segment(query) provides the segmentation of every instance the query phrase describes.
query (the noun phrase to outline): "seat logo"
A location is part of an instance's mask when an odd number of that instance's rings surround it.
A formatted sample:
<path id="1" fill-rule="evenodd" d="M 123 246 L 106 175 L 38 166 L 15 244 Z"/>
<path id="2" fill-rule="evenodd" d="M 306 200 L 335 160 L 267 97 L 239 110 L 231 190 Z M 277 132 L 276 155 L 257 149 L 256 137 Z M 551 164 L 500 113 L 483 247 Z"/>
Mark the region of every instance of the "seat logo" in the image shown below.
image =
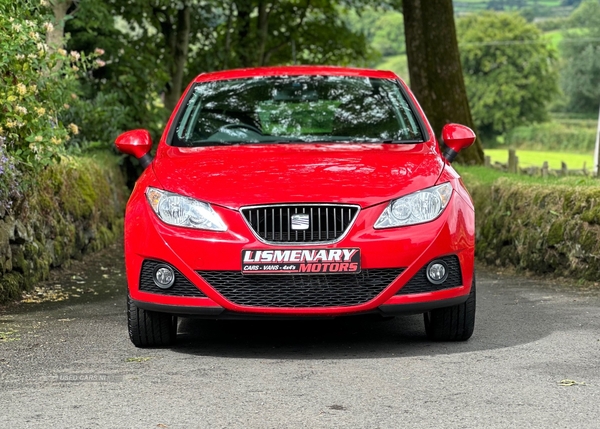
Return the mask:
<path id="1" fill-rule="evenodd" d="M 309 229 L 309 227 L 310 219 L 308 214 L 295 214 L 291 216 L 291 229 L 294 230 L 305 230 Z"/>

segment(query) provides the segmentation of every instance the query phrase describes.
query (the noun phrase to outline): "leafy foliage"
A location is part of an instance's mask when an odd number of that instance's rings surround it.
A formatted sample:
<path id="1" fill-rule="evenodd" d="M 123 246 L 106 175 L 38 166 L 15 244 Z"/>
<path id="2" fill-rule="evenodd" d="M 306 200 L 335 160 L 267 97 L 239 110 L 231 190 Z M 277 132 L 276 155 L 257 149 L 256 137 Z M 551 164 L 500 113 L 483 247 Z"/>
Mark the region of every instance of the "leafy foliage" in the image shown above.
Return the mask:
<path id="1" fill-rule="evenodd" d="M 478 130 L 483 141 L 489 141 L 506 132 L 520 125 L 543 121 L 547 116 L 546 106 L 557 93 L 556 51 L 547 45 L 535 25 L 527 23 L 523 17 L 512 13 L 498 13 L 486 12 L 478 15 L 471 15 L 458 20 L 457 27 L 464 76 L 473 116 Z"/>
<path id="2" fill-rule="evenodd" d="M 385 57 L 399 55 L 405 53 L 404 19 L 401 13 L 395 10 L 391 10 L 387 7 L 376 8 L 371 7 L 357 10 L 353 10 L 348 13 L 347 20 L 351 29 L 359 33 L 363 34 L 370 46 L 380 55 Z"/>
<path id="3" fill-rule="evenodd" d="M 406 52 L 405 51 L 404 22 L 402 14 L 398 12 L 390 12 L 379 18 L 376 24 L 377 29 L 376 30 L 373 37 L 373 47 L 380 52 L 384 56 L 398 55 Z"/>
<path id="4" fill-rule="evenodd" d="M 61 113 L 69 108 L 68 101 L 76 90 L 78 77 L 93 67 L 94 55 L 86 56 L 74 51 L 68 53 L 64 49 L 50 50 L 44 41 L 46 32 L 52 27 L 51 18 L 43 4 L 47 2 L 36 5 L 29 1 L 0 0 L 0 135 L 4 137 L 9 151 L 21 161 L 29 165 L 48 165 L 64 150 L 66 142 L 79 131 L 76 124 L 64 124 L 60 119 Z"/>
<path id="5" fill-rule="evenodd" d="M 564 61 L 564 65 L 561 72 L 561 86 L 568 99 L 568 106 L 571 111 L 596 113 L 600 102 L 600 0 L 589 0 L 582 3 L 575 11 L 569 19 L 569 25 L 577 28 L 568 30 L 561 44 L 561 49 Z"/>
<path id="6" fill-rule="evenodd" d="M 504 147 L 523 148 L 533 150 L 553 150 L 563 152 L 583 152 L 591 153 L 594 149 L 596 133 L 596 122 L 591 120 L 562 120 L 553 119 L 552 121 L 543 123 L 517 127 L 507 133 L 504 137 Z"/>
<path id="7" fill-rule="evenodd" d="M 157 46 L 153 45 L 150 39 L 137 37 L 136 29 L 121 18 L 115 18 L 113 1 L 80 0 L 71 19 L 67 21 L 65 28 L 70 37 L 67 43 L 68 49 L 89 53 L 99 50 L 103 51 L 104 66 L 94 70 L 81 80 L 82 90 L 82 99 L 73 105 L 73 111 L 69 113 L 69 118 L 80 121 L 83 137 L 92 141 L 99 141 L 107 147 L 111 147 L 117 134 L 128 128 L 148 128 L 155 138 L 159 136 L 167 113 L 159 102 L 159 95 L 169 78 L 163 65 L 164 55 Z M 97 113 L 102 118 L 95 118 L 92 109 L 86 103 L 92 103 L 98 107 Z M 105 129 L 100 129 L 102 122 L 105 122 Z"/>
<path id="8" fill-rule="evenodd" d="M 141 127 L 150 129 L 155 139 L 160 132 L 169 110 L 173 108 L 186 83 L 201 72 L 230 68 L 295 63 L 314 64 L 356 64 L 367 59 L 369 52 L 364 36 L 352 30 L 342 18 L 343 13 L 342 3 L 358 7 L 368 0 L 349 2 L 338 0 L 293 0 L 277 1 L 255 0 L 80 0 L 66 26 L 66 31 L 72 36 L 68 43 L 69 48 L 89 53 L 100 47 L 105 51 L 106 66 L 93 72 L 92 78 L 85 83 L 86 98 L 95 99 L 99 93 L 112 94 L 111 100 L 127 107 L 121 113 L 128 128 Z"/>
<path id="9" fill-rule="evenodd" d="M 93 99 L 89 99 L 78 97 L 72 101 L 70 109 L 64 111 L 60 116 L 61 120 L 65 123 L 76 123 L 81 125 L 78 128 L 79 133 L 72 136 L 68 143 L 68 147 L 74 147 L 80 149 L 86 149 L 91 146 L 107 148 L 111 147 L 117 136 L 130 125 L 127 121 L 128 119 L 129 108 L 124 106 L 120 100 L 117 92 L 110 93 L 98 92 Z"/>

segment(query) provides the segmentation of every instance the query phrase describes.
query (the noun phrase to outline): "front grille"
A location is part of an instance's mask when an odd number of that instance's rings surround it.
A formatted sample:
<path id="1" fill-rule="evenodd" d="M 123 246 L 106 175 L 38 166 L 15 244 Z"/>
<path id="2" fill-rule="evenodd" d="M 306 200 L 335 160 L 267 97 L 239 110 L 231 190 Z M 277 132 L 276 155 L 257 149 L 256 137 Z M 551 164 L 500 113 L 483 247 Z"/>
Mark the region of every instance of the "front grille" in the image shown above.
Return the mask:
<path id="1" fill-rule="evenodd" d="M 448 270 L 448 277 L 442 284 L 433 284 L 427 280 L 426 272 L 427 264 L 418 271 L 395 295 L 402 295 L 431 292 L 461 286 L 462 284 L 462 277 L 460 265 L 457 255 L 451 255 L 439 259 L 443 260 L 447 264 Z"/>
<path id="2" fill-rule="evenodd" d="M 368 269 L 356 274 L 289 275 L 243 275 L 238 271 L 199 271 L 198 274 L 217 291 L 228 300 L 238 305 L 257 307 L 295 308 L 320 307 L 351 306 L 365 303 L 373 299 L 392 283 L 401 273 L 404 269 Z"/>
<path id="3" fill-rule="evenodd" d="M 317 205 L 284 205 L 266 206 L 242 208 L 241 211 L 244 217 L 257 236 L 267 243 L 317 243 L 334 242 L 343 236 L 352 224 L 359 210 L 359 206 L 343 205 L 321 204 Z M 296 214 L 308 214 L 308 229 L 298 230 L 292 229 L 291 217 Z"/>
<path id="4" fill-rule="evenodd" d="M 139 289 L 141 291 L 166 295 L 175 296 L 198 297 L 207 297 L 203 293 L 175 268 L 171 266 L 173 268 L 175 275 L 175 280 L 173 285 L 168 289 L 160 289 L 154 282 L 153 277 L 155 269 L 159 265 L 169 265 L 162 262 L 151 260 L 145 260 L 142 265 Z"/>

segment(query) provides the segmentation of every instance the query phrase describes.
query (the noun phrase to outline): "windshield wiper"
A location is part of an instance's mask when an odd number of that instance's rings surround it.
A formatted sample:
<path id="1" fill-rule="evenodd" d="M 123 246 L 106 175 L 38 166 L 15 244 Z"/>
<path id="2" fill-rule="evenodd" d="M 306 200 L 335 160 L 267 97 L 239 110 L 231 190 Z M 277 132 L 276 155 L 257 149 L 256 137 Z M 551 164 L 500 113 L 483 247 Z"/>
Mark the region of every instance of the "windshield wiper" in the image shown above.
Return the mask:
<path id="1" fill-rule="evenodd" d="M 382 143 L 385 144 L 408 144 L 423 143 L 424 141 L 420 139 L 415 139 L 411 140 L 383 140 Z"/>

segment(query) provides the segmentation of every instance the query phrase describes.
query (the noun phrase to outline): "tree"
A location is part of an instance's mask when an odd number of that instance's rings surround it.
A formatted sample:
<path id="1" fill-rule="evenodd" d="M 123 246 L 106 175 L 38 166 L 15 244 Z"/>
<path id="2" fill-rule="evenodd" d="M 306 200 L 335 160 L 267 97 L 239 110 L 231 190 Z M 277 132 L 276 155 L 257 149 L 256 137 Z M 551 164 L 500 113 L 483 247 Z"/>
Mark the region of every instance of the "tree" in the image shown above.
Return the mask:
<path id="1" fill-rule="evenodd" d="M 129 38 L 136 46 L 139 52 L 149 53 L 155 56 L 154 62 L 158 60 L 159 64 L 152 64 L 152 68 L 157 66 L 165 72 L 168 77 L 163 90 L 163 96 L 165 108 L 170 111 L 174 108 L 183 90 L 185 69 L 188 59 L 188 54 L 193 38 L 202 36 L 202 29 L 209 27 L 209 20 L 213 5 L 209 1 L 195 0 L 109 0 L 112 15 L 119 16 L 125 20 L 129 28 Z"/>
<path id="2" fill-rule="evenodd" d="M 560 46 L 564 63 L 561 73 L 561 86 L 568 99 L 568 106 L 570 110 L 587 113 L 596 113 L 600 100 L 600 0 L 585 1 L 575 10 L 569 20 L 569 26 L 573 28 L 567 32 Z"/>
<path id="3" fill-rule="evenodd" d="M 456 122 L 474 128 L 467 97 L 459 55 L 451 0 L 403 0 L 403 8 L 407 55 L 408 59 L 411 87 L 428 117 L 435 132 L 439 136 L 445 123 Z M 483 164 L 483 151 L 478 139 L 474 145 L 459 154 L 458 162 L 476 164 Z"/>
<path id="4" fill-rule="evenodd" d="M 50 0 L 49 4 L 51 7 L 54 17 L 52 28 L 48 28 L 46 40 L 50 53 L 64 46 L 64 28 L 65 20 L 67 17 L 67 11 L 73 5 L 73 0 Z"/>
<path id="5" fill-rule="evenodd" d="M 377 60 L 380 60 L 380 56 L 390 56 L 405 53 L 404 27 L 403 20 L 403 15 L 399 12 L 393 9 L 391 5 L 387 5 L 376 8 L 372 6 L 359 9 L 351 9 L 346 18 L 351 29 L 364 35 L 368 44 L 370 44 L 379 54 Z"/>
<path id="6" fill-rule="evenodd" d="M 225 2 L 214 30 L 216 37 L 211 47 L 205 46 L 206 51 L 211 53 L 210 58 L 196 57 L 199 62 L 210 60 L 214 61 L 208 69 L 262 66 L 293 63 L 316 64 L 347 64 L 351 62 L 359 62 L 367 56 L 368 49 L 365 37 L 352 29 L 342 17 L 345 12 L 340 6 L 341 0 L 281 0 L 277 1 L 259 0 L 232 0 Z"/>
<path id="7" fill-rule="evenodd" d="M 520 125 L 546 120 L 547 115 L 547 105 L 557 93 L 557 73 L 555 67 L 556 55 L 555 50 L 542 39 L 542 35 L 535 25 L 527 23 L 525 19 L 516 13 L 501 13 L 488 12 L 476 15 L 470 15 L 458 20 L 457 30 L 461 48 L 461 60 L 465 77 L 465 81 L 475 123 L 484 142 L 491 142 L 500 135 Z"/>
<path id="8" fill-rule="evenodd" d="M 78 134 L 78 126 L 74 123 L 64 123 L 61 119 L 62 113 L 67 110 L 77 87 L 77 81 L 82 71 L 93 67 L 92 58 L 84 58 L 77 53 L 68 53 L 60 47 L 50 50 L 43 38 L 55 28 L 49 2 L 0 0 L 0 145 L 5 145 L 9 152 L 20 161 L 21 167 L 36 168 L 54 163 L 65 150 L 65 145 L 73 136 Z"/>
<path id="9" fill-rule="evenodd" d="M 68 48 L 89 52 L 99 47 L 106 51 L 106 66 L 92 75 L 89 86 L 91 99 L 100 91 L 118 93 L 124 105 L 132 108 L 130 125 L 153 129 L 152 121 L 157 122 L 156 98 L 161 94 L 167 111 L 172 110 L 184 89 L 184 85 L 201 72 L 227 68 L 296 63 L 346 64 L 359 62 L 367 56 L 368 50 L 364 36 L 351 30 L 340 16 L 340 0 L 287 0 L 277 1 L 255 0 L 79 0 L 78 8 L 67 23 L 67 30 L 71 35 Z M 369 0 L 354 0 L 359 4 Z M 163 125 L 158 122 L 156 130 Z"/>
<path id="10" fill-rule="evenodd" d="M 77 8 L 71 10 L 72 18 L 66 22 L 65 31 L 69 36 L 66 48 L 70 51 L 82 52 L 88 55 L 96 51 L 104 52 L 101 57 L 103 66 L 86 75 L 86 79 L 80 80 L 82 94 L 80 100 L 76 101 L 71 100 L 69 114 L 73 116 L 72 120 L 80 124 L 83 137 L 110 145 L 118 133 L 128 128 L 146 128 L 150 130 L 154 138 L 160 136 L 162 125 L 168 113 L 157 101 L 170 79 L 168 72 L 161 59 L 164 55 L 157 46 L 152 44 L 142 33 L 133 33 L 123 19 L 115 19 L 113 5 L 107 1 L 95 0 L 80 0 Z M 113 115 L 112 119 L 99 129 L 96 125 L 98 116 Z M 88 111 L 93 104 L 102 115 L 94 115 L 93 124 L 86 119 L 91 117 Z M 110 134 L 112 138 L 104 140 Z"/>
<path id="11" fill-rule="evenodd" d="M 376 28 L 373 38 L 373 47 L 379 51 L 384 56 L 398 55 L 406 52 L 405 51 L 404 22 L 402 14 L 395 12 L 391 12 L 385 14 L 379 18 L 375 24 Z"/>
<path id="12" fill-rule="evenodd" d="M 111 0 L 114 13 L 123 17 L 128 23 L 136 41 L 140 48 L 151 52 L 153 44 L 159 52 L 161 61 L 169 77 L 164 93 L 164 104 L 168 111 L 173 109 L 183 90 L 183 85 L 201 71 L 237 67 L 247 67 L 300 62 L 307 63 L 347 63 L 365 56 L 366 44 L 364 38 L 352 32 L 339 17 L 338 0 L 286 0 L 282 1 L 254 0 L 158 0 L 151 2 L 147 0 Z"/>

